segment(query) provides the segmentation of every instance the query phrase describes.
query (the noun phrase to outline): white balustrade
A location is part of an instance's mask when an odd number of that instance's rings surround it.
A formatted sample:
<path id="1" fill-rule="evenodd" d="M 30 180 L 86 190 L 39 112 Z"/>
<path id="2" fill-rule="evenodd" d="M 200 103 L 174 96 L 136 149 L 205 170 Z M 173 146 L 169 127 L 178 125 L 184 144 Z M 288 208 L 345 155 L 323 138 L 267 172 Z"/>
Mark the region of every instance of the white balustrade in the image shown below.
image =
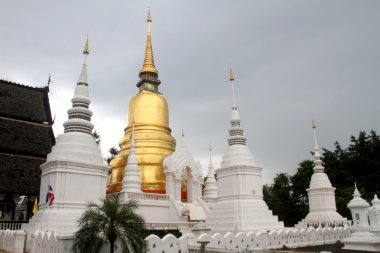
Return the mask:
<path id="1" fill-rule="evenodd" d="M 202 234 L 195 240 L 186 244 L 183 244 L 188 236 L 192 237 L 194 234 L 187 234 L 178 239 L 172 235 L 168 235 L 161 239 L 155 235 L 151 235 L 146 238 L 148 245 L 148 253 L 177 253 L 179 249 L 183 252 L 200 252 L 200 244 L 195 243 L 203 237 L 201 236 L 210 238 L 210 243 L 206 245 L 206 252 L 229 252 L 249 250 L 274 249 L 284 247 L 293 248 L 326 244 L 332 244 L 341 239 L 350 236 L 351 232 L 351 227 L 319 228 L 310 227 L 307 230 L 303 229 L 292 229 L 294 228 L 274 230 L 268 232 L 264 231 L 243 233 L 241 232 L 236 233 L 229 232 L 223 235 L 219 233 L 216 233 L 212 235 Z"/>
<path id="2" fill-rule="evenodd" d="M 162 194 L 148 193 L 140 192 L 142 193 L 134 192 L 128 192 L 127 195 L 128 200 L 154 200 L 169 201 L 169 195 L 167 194 Z"/>

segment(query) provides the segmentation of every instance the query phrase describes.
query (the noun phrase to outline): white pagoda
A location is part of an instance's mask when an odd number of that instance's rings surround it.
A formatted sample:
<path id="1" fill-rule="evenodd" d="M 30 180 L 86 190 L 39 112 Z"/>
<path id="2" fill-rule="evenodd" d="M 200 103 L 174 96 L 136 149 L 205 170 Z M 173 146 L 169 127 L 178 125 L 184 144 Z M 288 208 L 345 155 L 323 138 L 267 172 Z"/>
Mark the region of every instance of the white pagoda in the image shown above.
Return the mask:
<path id="1" fill-rule="evenodd" d="M 77 221 L 82 214 L 86 209 L 89 202 L 99 202 L 101 198 L 105 197 L 106 191 L 106 182 L 108 175 L 108 170 L 97 143 L 92 135 L 92 131 L 94 127 L 91 121 L 92 112 L 89 108 L 90 101 L 87 74 L 87 67 L 86 58 L 89 53 L 88 42 L 87 38 L 83 53 L 84 55 L 84 62 L 72 101 L 72 107 L 68 111 L 68 119 L 64 124 L 64 133 L 58 137 L 56 144 L 48 155 L 46 163 L 41 165 L 42 174 L 41 178 L 39 212 L 22 228 L 29 232 L 33 233 L 39 230 L 58 233 L 72 234 L 78 229 L 78 225 Z M 45 201 L 49 186 L 54 197 L 54 200 L 50 206 Z"/>
<path id="2" fill-rule="evenodd" d="M 234 92 L 234 76 L 232 70 L 230 70 L 230 79 L 232 91 L 232 98 L 231 127 L 229 130 L 228 147 L 224 154 L 220 169 L 216 170 L 217 176 L 218 197 L 212 212 L 207 216 L 206 223 L 214 232 L 241 231 L 256 231 L 266 229 L 284 228 L 283 222 L 279 222 L 277 216 L 274 216 L 263 199 L 262 180 L 262 168 L 257 166 L 252 154 L 246 144 L 246 139 L 243 134 L 243 129 L 240 125 L 240 118 Z"/>
<path id="3" fill-rule="evenodd" d="M 311 178 L 310 185 L 307 190 L 309 199 L 309 212 L 305 219 L 304 219 L 297 224 L 296 227 L 323 226 L 342 226 L 347 224 L 347 219 L 342 217 L 336 210 L 335 193 L 335 189 L 332 185 L 327 175 L 324 170 L 317 141 L 316 130 L 316 125 L 313 118 L 312 125 L 314 133 L 315 150 L 314 153 L 314 172 Z"/>

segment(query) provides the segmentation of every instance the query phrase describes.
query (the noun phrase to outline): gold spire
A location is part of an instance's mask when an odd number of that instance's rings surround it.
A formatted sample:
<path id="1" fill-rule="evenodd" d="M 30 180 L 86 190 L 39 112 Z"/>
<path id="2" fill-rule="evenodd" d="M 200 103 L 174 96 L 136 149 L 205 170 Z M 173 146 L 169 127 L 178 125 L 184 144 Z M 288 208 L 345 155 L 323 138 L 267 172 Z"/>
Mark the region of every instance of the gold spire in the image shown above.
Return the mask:
<path id="1" fill-rule="evenodd" d="M 234 81 L 234 76 L 232 68 L 230 68 L 230 81 Z"/>
<path id="2" fill-rule="evenodd" d="M 88 55 L 89 53 L 89 47 L 88 38 L 88 34 L 87 36 L 84 49 L 83 50 L 83 54 L 84 54 Z"/>
<path id="3" fill-rule="evenodd" d="M 155 67 L 153 55 L 153 52 L 151 40 L 151 36 L 150 25 L 152 21 L 150 12 L 150 8 L 148 11 L 148 15 L 147 20 L 148 26 L 147 41 L 145 53 L 144 62 L 142 67 L 140 70 L 140 75 L 143 73 L 152 73 L 156 75 L 159 73 Z"/>
<path id="4" fill-rule="evenodd" d="M 315 119 L 313 117 L 312 119 L 312 128 L 315 129 L 316 127 Z"/>
<path id="5" fill-rule="evenodd" d="M 147 22 L 151 22 L 152 21 L 150 12 L 150 8 L 148 8 L 148 13 Z M 150 26 L 148 23 L 148 33 L 150 33 Z"/>

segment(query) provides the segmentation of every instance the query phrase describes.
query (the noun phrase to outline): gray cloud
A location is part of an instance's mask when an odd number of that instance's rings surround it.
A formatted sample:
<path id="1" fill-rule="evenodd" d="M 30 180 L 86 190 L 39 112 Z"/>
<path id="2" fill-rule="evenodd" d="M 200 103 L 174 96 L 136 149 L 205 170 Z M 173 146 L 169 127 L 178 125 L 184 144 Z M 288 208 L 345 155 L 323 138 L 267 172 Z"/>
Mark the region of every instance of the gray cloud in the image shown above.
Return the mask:
<path id="1" fill-rule="evenodd" d="M 220 158 L 226 147 L 231 99 L 228 77 L 229 65 L 234 67 L 236 78 L 236 93 L 238 104 L 249 145 L 259 165 L 264 166 L 264 177 L 267 182 L 274 174 L 282 171 L 293 173 L 299 161 L 311 158 L 309 151 L 314 147 L 311 126 L 312 114 L 316 118 L 320 145 L 331 149 L 336 139 L 346 146 L 351 134 L 357 135 L 360 130 L 380 130 L 379 106 L 380 82 L 379 70 L 380 62 L 379 41 L 380 3 L 376 1 L 215 1 L 114 1 L 110 2 L 76 1 L 53 2 L 49 1 L 1 1 L 0 6 L 0 77 L 37 86 L 46 84 L 48 73 L 52 73 L 52 101 L 57 104 L 57 124 L 61 124 L 67 117 L 65 112 L 70 103 L 82 62 L 81 52 L 86 32 L 90 38 L 89 75 L 95 122 L 102 131 L 104 150 L 110 145 L 116 145 L 121 136 L 126 119 L 129 100 L 137 91 L 138 71 L 142 63 L 146 39 L 146 12 L 149 5 L 153 11 L 152 36 L 155 59 L 162 83 L 160 88 L 167 98 L 170 109 L 170 124 L 174 135 L 178 140 L 182 127 L 185 131 L 187 144 L 197 158 L 207 165 L 208 143 L 212 142 L 215 156 Z M 56 125 L 56 135 L 62 126 Z"/>

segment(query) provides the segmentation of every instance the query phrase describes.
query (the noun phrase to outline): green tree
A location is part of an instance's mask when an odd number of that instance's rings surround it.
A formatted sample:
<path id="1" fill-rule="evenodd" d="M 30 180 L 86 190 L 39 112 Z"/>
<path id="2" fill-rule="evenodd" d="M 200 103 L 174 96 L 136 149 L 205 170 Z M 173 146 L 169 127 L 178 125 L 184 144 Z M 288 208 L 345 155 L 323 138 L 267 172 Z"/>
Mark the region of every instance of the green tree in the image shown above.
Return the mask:
<path id="1" fill-rule="evenodd" d="M 264 185 L 263 190 L 264 199 L 267 204 L 274 214 L 278 216 L 279 220 L 284 221 L 285 226 L 291 226 L 298 222 L 302 217 L 305 211 L 301 208 L 305 208 L 296 201 L 298 200 L 293 197 L 293 192 L 292 187 L 291 176 L 285 173 L 277 174 L 272 185 Z"/>
<path id="2" fill-rule="evenodd" d="M 313 169 L 314 165 L 313 161 L 309 160 L 305 160 L 301 162 L 300 162 L 296 172 L 291 178 L 293 197 L 296 201 L 298 204 L 303 205 L 308 209 L 308 194 L 306 190 L 309 186 L 311 177 L 313 173 Z"/>
<path id="3" fill-rule="evenodd" d="M 92 135 L 95 140 L 97 144 L 99 144 L 101 140 L 101 138 L 99 134 L 95 129 L 92 133 Z"/>
<path id="4" fill-rule="evenodd" d="M 105 242 L 109 243 L 110 249 L 110 253 L 114 253 L 114 247 L 116 239 L 119 238 L 121 241 L 123 249 L 123 253 L 138 252 L 145 252 L 146 248 L 144 221 L 142 217 L 135 213 L 137 206 L 136 201 L 130 201 L 125 204 L 121 204 L 119 200 L 119 195 L 110 195 L 101 200 L 101 205 L 90 203 L 87 210 L 79 220 L 80 229 L 75 233 L 74 238 L 73 251 L 76 253 L 92 253 L 99 252 L 101 245 Z"/>
<path id="5" fill-rule="evenodd" d="M 348 147 L 344 149 L 337 141 L 335 144 L 335 150 L 331 151 L 323 149 L 322 159 L 325 167 L 325 172 L 328 176 L 332 184 L 336 189 L 335 194 L 337 211 L 342 215 L 350 219 L 352 215 L 347 207 L 348 202 L 352 199 L 354 184 L 355 181 L 363 198 L 370 202 L 373 198 L 374 194 L 380 194 L 380 138 L 373 129 L 368 135 L 363 131 L 359 133 L 358 137 L 351 136 L 351 141 Z M 280 220 L 283 220 L 286 225 L 293 225 L 307 215 L 309 209 L 308 204 L 308 197 L 306 189 L 309 187 L 314 165 L 312 160 L 305 160 L 300 163 L 296 173 L 292 176 L 288 177 L 284 173 L 278 174 L 274 180 L 274 184 L 269 186 L 265 185 L 263 189 L 264 195 L 264 199 L 272 211 L 278 215 Z"/>
<path id="6" fill-rule="evenodd" d="M 121 151 L 117 148 L 113 146 L 109 149 L 109 154 L 111 155 L 107 156 L 107 160 L 106 158 L 108 164 L 109 164 L 111 160 L 115 158 L 120 152 Z"/>
<path id="7" fill-rule="evenodd" d="M 325 167 L 325 171 L 328 175 L 333 185 L 336 189 L 336 202 L 338 212 L 344 216 L 350 218 L 351 216 L 349 209 L 347 207 L 348 202 L 352 199 L 353 187 L 353 183 L 356 182 L 362 197 L 368 201 L 372 200 L 374 195 L 380 193 L 380 138 L 373 130 L 368 134 L 362 130 L 357 137 L 351 135 L 351 142 L 346 149 L 342 149 L 341 145 L 337 141 L 335 144 L 335 151 L 330 151 L 324 148 L 323 159 Z"/>

